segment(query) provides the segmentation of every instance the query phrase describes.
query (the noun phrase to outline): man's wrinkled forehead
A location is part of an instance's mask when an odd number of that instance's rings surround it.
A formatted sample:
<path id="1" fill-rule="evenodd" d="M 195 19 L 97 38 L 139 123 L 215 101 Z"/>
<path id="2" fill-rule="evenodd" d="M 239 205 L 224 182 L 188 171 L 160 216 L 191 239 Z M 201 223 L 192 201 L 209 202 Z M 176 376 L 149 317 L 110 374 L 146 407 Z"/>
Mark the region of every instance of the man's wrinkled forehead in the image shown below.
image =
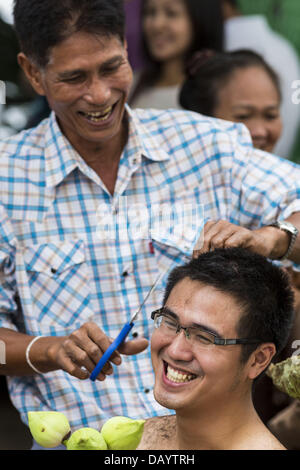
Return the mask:
<path id="1" fill-rule="evenodd" d="M 59 42 L 54 46 L 48 50 L 47 63 L 46 67 L 54 65 L 56 59 L 59 55 L 63 54 L 68 50 L 68 46 L 71 45 L 74 52 L 75 48 L 75 53 L 73 52 L 73 59 L 84 60 L 84 56 L 81 45 L 82 45 L 82 38 L 87 37 L 85 38 L 90 39 L 97 44 L 99 56 L 101 55 L 105 61 L 114 60 L 114 56 L 116 55 L 113 50 L 112 43 L 120 45 L 120 50 L 124 51 L 126 48 L 126 41 L 122 42 L 118 35 L 96 34 L 82 32 L 78 31 L 80 32 L 73 33 Z M 87 48 L 85 52 L 87 58 L 89 55 L 89 51 Z M 77 44 L 78 46 L 78 52 L 76 52 Z"/>

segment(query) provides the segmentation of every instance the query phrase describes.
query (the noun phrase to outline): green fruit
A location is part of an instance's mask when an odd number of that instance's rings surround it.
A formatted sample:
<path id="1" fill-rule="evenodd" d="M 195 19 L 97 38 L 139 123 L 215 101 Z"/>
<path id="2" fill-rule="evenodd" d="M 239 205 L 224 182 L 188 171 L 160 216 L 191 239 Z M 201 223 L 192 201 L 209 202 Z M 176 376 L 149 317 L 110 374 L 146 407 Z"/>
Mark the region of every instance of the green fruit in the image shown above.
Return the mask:
<path id="1" fill-rule="evenodd" d="M 65 443 L 67 450 L 107 450 L 107 445 L 101 433 L 93 428 L 85 427 L 75 431 L 71 436 Z"/>
<path id="2" fill-rule="evenodd" d="M 300 355 L 296 355 L 276 364 L 271 364 L 267 370 L 267 374 L 272 380 L 275 386 L 280 390 L 287 394 L 293 398 L 300 399 Z"/>
<path id="3" fill-rule="evenodd" d="M 135 450 L 137 447 L 141 439 L 143 433 L 145 420 L 136 420 L 132 419 L 122 416 L 117 416 L 108 420 L 102 427 L 101 432 L 110 450 Z"/>
<path id="4" fill-rule="evenodd" d="M 62 413 L 53 411 L 49 412 L 37 411 L 39 412 L 28 412 L 28 422 L 30 431 L 34 439 L 37 443 L 43 447 L 49 448 L 53 448 L 59 446 L 70 432 L 71 431 L 69 423 L 67 418 Z"/>

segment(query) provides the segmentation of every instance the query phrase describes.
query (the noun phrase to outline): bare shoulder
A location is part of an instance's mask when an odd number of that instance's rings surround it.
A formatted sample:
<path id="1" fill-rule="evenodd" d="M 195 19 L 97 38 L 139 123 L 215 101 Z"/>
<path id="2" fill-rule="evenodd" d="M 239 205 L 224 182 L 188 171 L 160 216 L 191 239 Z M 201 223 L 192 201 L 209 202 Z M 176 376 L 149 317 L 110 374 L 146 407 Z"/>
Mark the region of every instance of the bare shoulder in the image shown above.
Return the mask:
<path id="1" fill-rule="evenodd" d="M 240 449 L 251 450 L 287 450 L 270 431 L 267 429 L 261 432 L 258 431 L 252 438 L 248 437 L 241 445 Z"/>
<path id="2" fill-rule="evenodd" d="M 145 422 L 143 435 L 140 443 L 137 450 L 166 450 L 175 448 L 176 438 L 176 416 L 174 415 L 172 416 L 168 416 L 156 417 L 148 419 Z"/>

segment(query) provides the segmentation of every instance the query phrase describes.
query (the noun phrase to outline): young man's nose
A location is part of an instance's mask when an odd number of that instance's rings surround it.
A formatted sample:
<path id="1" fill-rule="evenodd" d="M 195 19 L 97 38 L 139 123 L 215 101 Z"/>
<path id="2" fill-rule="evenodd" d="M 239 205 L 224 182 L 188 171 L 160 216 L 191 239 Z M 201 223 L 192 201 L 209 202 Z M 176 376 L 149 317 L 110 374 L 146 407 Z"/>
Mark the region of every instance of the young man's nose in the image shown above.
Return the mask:
<path id="1" fill-rule="evenodd" d="M 170 357 L 175 360 L 182 361 L 189 361 L 193 359 L 193 350 L 191 342 L 186 336 L 185 330 L 181 330 L 177 335 L 172 338 L 168 347 L 168 353 Z"/>

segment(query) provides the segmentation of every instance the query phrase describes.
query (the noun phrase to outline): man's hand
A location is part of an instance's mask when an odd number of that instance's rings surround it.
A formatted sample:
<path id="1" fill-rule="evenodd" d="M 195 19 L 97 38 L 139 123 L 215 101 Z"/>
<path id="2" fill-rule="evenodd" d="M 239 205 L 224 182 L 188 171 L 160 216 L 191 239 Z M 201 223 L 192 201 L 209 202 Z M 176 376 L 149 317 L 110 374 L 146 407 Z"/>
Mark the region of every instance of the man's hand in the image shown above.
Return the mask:
<path id="1" fill-rule="evenodd" d="M 68 336 L 64 338 L 59 342 L 49 347 L 48 354 L 51 360 L 57 364 L 57 368 L 62 369 L 81 380 L 87 379 L 104 353 L 113 341 L 105 335 L 103 331 L 93 322 L 87 322 L 78 329 Z M 113 368 L 110 361 L 116 365 L 120 365 L 122 361 L 120 353 L 130 355 L 139 353 L 146 349 L 148 345 L 148 341 L 144 338 L 138 338 L 140 339 L 130 340 L 123 343 L 118 350 L 113 353 L 110 359 L 105 365 L 97 379 L 101 381 L 105 380 L 106 376 L 113 374 Z"/>
<path id="2" fill-rule="evenodd" d="M 266 226 L 255 230 L 250 230 L 245 228 L 228 222 L 223 219 L 218 221 L 209 221 L 205 224 L 204 231 L 204 242 L 201 250 L 194 250 L 193 255 L 194 259 L 201 254 L 219 248 L 243 247 L 271 259 L 277 259 L 283 256 L 287 251 L 289 244 L 289 235 L 283 231 L 275 227 Z"/>

